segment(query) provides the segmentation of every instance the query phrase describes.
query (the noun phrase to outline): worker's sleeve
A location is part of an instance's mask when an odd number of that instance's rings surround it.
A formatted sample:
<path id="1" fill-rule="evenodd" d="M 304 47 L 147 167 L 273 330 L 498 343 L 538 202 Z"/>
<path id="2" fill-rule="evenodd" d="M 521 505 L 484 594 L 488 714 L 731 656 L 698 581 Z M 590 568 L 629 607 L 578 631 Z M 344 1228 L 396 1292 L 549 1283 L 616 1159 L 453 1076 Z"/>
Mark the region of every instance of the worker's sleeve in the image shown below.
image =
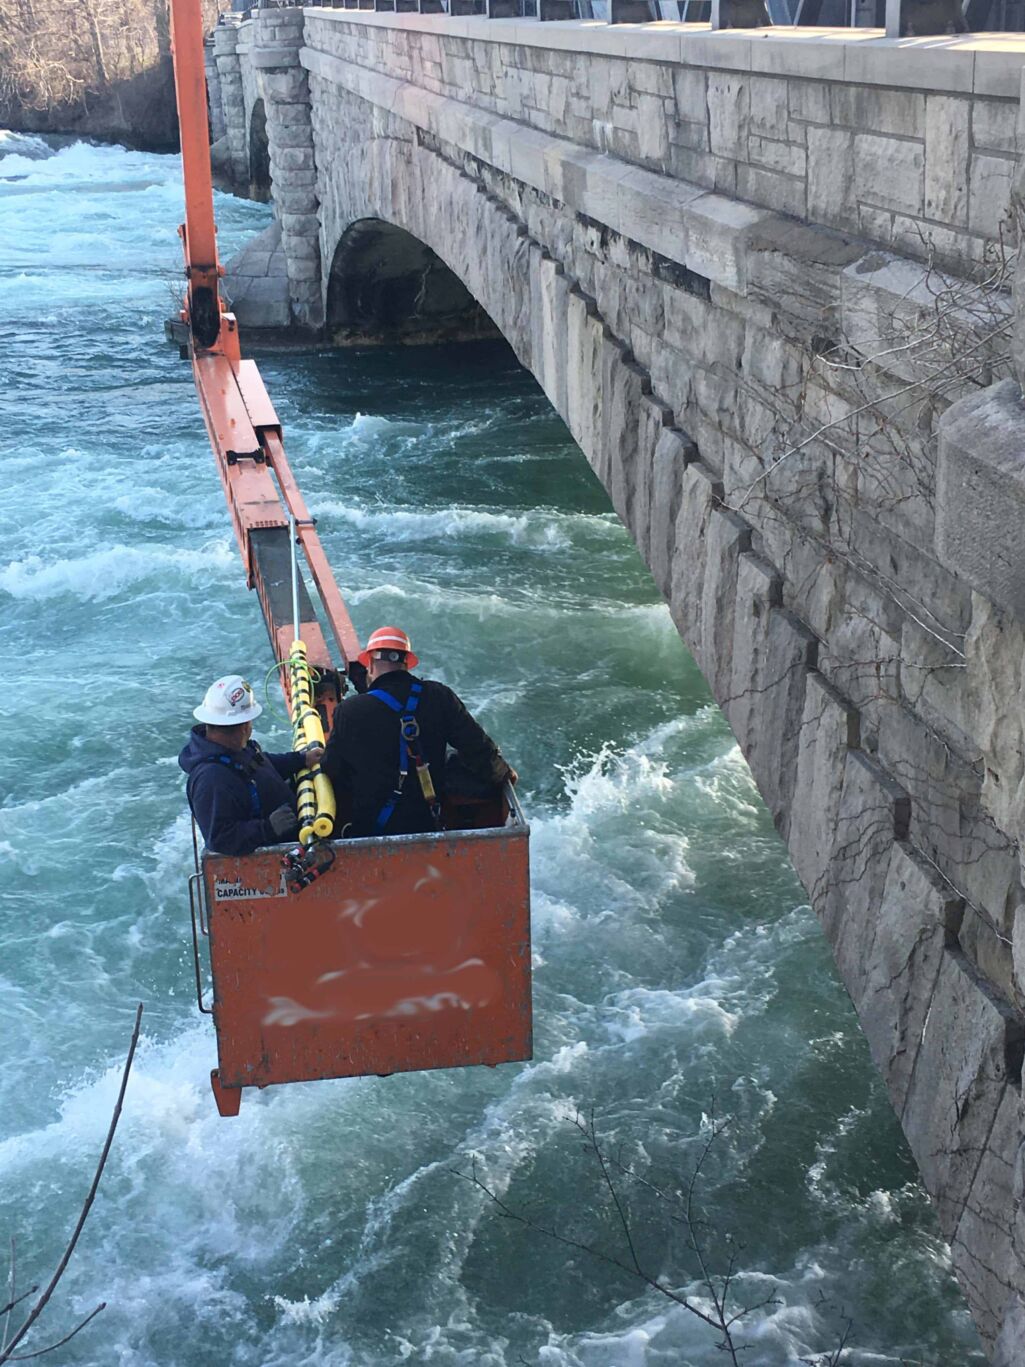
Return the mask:
<path id="1" fill-rule="evenodd" d="M 259 846 L 274 843 L 278 840 L 268 819 L 251 817 L 248 791 L 241 783 L 224 784 L 214 765 L 208 765 L 194 776 L 191 791 L 191 807 L 209 850 L 222 854 L 235 855 L 249 854 Z"/>
<path id="2" fill-rule="evenodd" d="M 442 690 L 445 724 L 445 741 L 454 748 L 465 765 L 483 783 L 503 784 L 510 772 L 510 767 L 490 737 L 471 715 L 456 694 L 444 685 L 439 685 Z"/>
<path id="3" fill-rule="evenodd" d="M 352 789 L 352 770 L 346 758 L 345 751 L 347 726 L 340 709 L 336 709 L 334 723 L 330 734 L 326 742 L 325 752 L 321 760 L 320 767 L 337 791 L 347 791 Z"/>
<path id="4" fill-rule="evenodd" d="M 286 779 L 294 777 L 305 767 L 304 751 L 294 751 L 281 754 L 273 754 L 264 752 L 264 758 L 271 764 L 281 777 Z"/>

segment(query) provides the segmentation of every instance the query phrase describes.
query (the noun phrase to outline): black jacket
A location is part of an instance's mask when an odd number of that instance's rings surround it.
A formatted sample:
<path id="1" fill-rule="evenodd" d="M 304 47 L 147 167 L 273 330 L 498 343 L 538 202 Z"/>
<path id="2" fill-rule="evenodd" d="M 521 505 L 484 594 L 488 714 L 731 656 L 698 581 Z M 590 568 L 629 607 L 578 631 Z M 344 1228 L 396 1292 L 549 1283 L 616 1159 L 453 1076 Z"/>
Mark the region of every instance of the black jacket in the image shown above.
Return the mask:
<path id="1" fill-rule="evenodd" d="M 286 780 L 305 766 L 302 753 L 266 754 L 252 741 L 241 751 L 232 751 L 207 739 L 205 725 L 193 726 L 189 742 L 179 754 L 179 764 L 188 776 L 187 793 L 189 803 L 208 849 L 222 854 L 237 855 L 250 853 L 259 846 L 276 843 L 280 840 L 267 820 L 270 814 L 283 805 L 295 806 L 295 791 Z"/>
<path id="2" fill-rule="evenodd" d="M 350 695 L 337 708 L 322 767 L 340 794 L 347 791 L 352 797 L 352 824 L 349 835 L 374 835 L 378 817 L 395 788 L 399 777 L 399 715 L 384 702 L 367 694 Z M 419 745 L 440 798 L 444 794 L 446 749 L 453 746 L 467 769 L 485 784 L 501 784 L 511 770 L 495 745 L 451 689 L 435 681 L 421 680 L 422 692 L 414 715 L 420 727 Z M 434 825 L 411 760 L 399 802 L 383 833 L 390 835 L 433 831 Z M 370 687 L 386 692 L 405 705 L 415 677 L 401 669 L 380 676 Z"/>

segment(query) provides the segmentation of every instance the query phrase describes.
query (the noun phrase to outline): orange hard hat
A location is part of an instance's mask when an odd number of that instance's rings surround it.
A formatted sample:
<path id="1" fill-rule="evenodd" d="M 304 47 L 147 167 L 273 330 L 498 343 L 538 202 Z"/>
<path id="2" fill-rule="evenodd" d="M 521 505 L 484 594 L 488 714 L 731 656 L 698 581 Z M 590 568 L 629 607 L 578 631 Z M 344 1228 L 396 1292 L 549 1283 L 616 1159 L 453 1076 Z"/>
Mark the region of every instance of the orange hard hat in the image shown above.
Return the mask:
<path id="1" fill-rule="evenodd" d="M 400 629 L 392 626 L 385 626 L 377 629 L 371 634 L 364 649 L 357 658 L 365 668 L 369 668 L 371 663 L 371 653 L 377 650 L 396 650 L 404 652 L 406 656 L 406 663 L 409 668 L 415 668 L 419 663 L 418 657 L 413 653 L 408 635 Z"/>

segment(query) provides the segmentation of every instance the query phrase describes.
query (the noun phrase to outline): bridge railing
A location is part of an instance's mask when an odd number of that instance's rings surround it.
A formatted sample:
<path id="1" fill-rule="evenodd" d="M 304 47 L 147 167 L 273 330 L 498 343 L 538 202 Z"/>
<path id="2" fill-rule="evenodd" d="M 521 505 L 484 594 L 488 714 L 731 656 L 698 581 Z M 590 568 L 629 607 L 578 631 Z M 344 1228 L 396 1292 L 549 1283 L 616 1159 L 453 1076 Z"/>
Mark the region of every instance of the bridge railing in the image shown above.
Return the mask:
<path id="1" fill-rule="evenodd" d="M 314 7 L 379 12 L 405 12 L 498 18 L 532 18 L 540 21 L 596 19 L 615 24 L 649 23 L 658 20 L 707 25 L 714 29 L 790 26 L 867 27 L 885 29 L 888 36 L 943 34 L 983 31 L 1022 31 L 1025 26 L 1025 0 L 303 0 Z M 272 7 L 295 0 L 261 0 L 260 7 Z"/>

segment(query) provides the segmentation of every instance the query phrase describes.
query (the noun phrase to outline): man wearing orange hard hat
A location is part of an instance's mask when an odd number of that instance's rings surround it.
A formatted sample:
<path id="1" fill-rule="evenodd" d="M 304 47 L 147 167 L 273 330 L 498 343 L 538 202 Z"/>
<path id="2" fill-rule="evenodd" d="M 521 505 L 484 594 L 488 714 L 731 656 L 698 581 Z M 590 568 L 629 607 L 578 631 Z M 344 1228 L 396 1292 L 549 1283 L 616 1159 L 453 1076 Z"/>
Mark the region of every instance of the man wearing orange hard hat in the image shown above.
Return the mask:
<path id="1" fill-rule="evenodd" d="M 440 828 L 440 799 L 444 791 L 447 747 L 451 746 L 474 779 L 491 786 L 516 781 L 518 776 L 454 692 L 445 685 L 412 674 L 420 662 L 405 631 L 387 625 L 374 630 L 358 660 L 368 672 L 368 691 L 348 696 L 335 709 L 333 727 L 320 765 L 337 789 L 352 793 L 353 820 L 347 833 L 351 836 L 393 835 L 429 832 Z"/>

